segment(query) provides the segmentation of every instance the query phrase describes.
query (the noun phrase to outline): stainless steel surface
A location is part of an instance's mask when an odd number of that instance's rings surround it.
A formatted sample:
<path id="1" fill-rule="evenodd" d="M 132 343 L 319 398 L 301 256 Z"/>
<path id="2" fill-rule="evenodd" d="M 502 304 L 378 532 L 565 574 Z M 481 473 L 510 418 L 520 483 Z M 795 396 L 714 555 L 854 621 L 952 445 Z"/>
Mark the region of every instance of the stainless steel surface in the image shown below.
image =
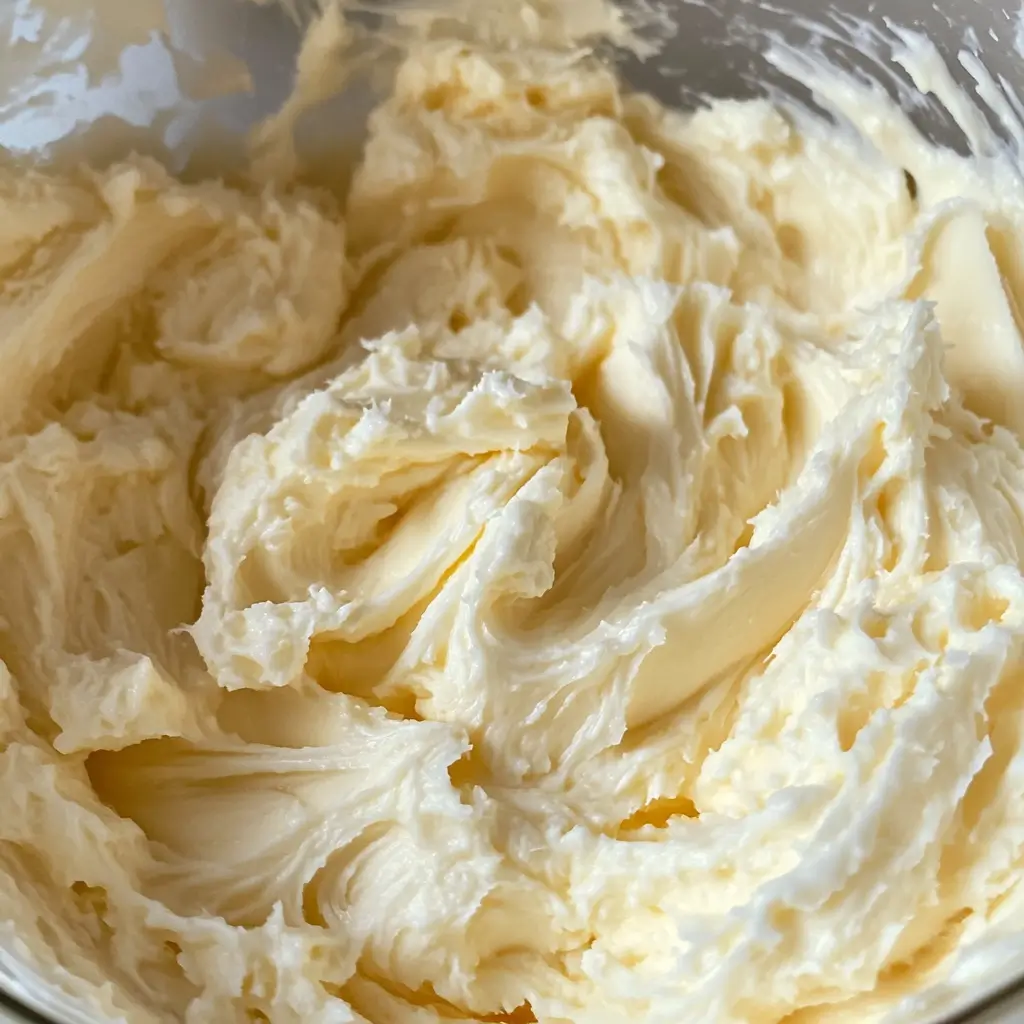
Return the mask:
<path id="1" fill-rule="evenodd" d="M 629 82 L 672 105 L 693 106 L 706 96 L 748 98 L 773 87 L 806 104 L 811 99 L 802 85 L 784 77 L 763 56 L 773 36 L 800 47 L 811 43 L 838 66 L 883 84 L 909 109 L 916 124 L 934 141 L 963 150 L 967 142 L 953 120 L 936 100 L 909 94 L 907 78 L 885 60 L 892 41 L 886 19 L 930 36 L 948 62 L 958 83 L 971 84 L 957 58 L 964 49 L 978 54 L 993 77 L 1024 90 L 1024 9 L 982 0 L 945 0 L 941 3 L 874 0 L 785 0 L 779 3 L 748 0 L 666 0 L 661 4 L 680 29 L 657 57 L 646 62 L 620 56 L 623 73 Z M 280 7 L 241 0 L 166 0 L 168 17 L 164 32 L 197 63 L 223 49 L 237 56 L 250 70 L 254 91 L 217 96 L 192 109 L 156 152 L 180 168 L 200 136 L 236 141 L 287 97 L 301 29 Z M 0 1 L 0 146 L 42 155 L 46 145 L 105 162 L 139 146 L 150 148 L 152 132 L 136 109 L 138 125 L 133 131 L 69 131 L 86 105 L 75 106 L 97 83 L 84 81 L 50 96 L 51 109 L 36 101 L 31 120 L 11 118 L 4 91 L 11 89 L 11 72 L 25 56 L 26 40 L 15 43 L 17 12 L 29 6 L 21 0 Z M 960 1005 L 947 1005 L 926 1024 L 1007 1024 L 1024 1020 L 1024 962 L 991 990 L 977 992 Z M 95 0 L 91 3 L 60 0 L 61 18 L 44 19 L 44 29 L 74 34 L 77 25 L 86 35 L 125 27 L 124 12 L 131 7 L 134 43 L 147 38 L 139 11 L 157 6 L 159 0 Z M 365 90 L 330 102 L 317 111 L 311 139 L 325 132 L 356 137 L 370 100 Z M 148 90 L 146 60 L 133 70 L 121 64 L 113 84 L 121 99 Z M 0 990 L 0 1022 L 53 1024 L 52 1020 L 20 1006 Z M 168 111 L 150 96 L 141 107 L 166 126 Z M 90 109 L 93 117 L 110 98 L 105 92 Z M 226 161 L 239 156 L 240 146 L 221 154 Z M 154 58 L 147 70 L 155 74 L 162 64 Z M 865 36 L 864 23 L 875 28 Z"/>

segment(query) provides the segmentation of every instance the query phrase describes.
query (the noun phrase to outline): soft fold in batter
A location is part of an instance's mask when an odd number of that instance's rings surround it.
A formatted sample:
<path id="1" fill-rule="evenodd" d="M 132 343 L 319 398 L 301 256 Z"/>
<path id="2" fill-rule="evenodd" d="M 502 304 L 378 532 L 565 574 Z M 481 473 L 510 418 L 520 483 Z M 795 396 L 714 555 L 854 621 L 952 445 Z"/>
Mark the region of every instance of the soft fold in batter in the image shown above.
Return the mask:
<path id="1" fill-rule="evenodd" d="M 1017 304 L 1024 299 L 1024 187 L 1005 163 L 932 149 L 880 98 L 847 96 L 868 137 L 795 122 L 762 100 L 676 114 L 620 90 L 613 72 L 575 53 L 436 40 L 413 49 L 379 110 L 345 204 L 286 182 L 264 190 L 181 184 L 143 158 L 98 171 L 0 173 L 0 948 L 31 986 L 78 997 L 102 1019 L 427 1024 L 440 1021 L 684 1024 L 912 1020 L 966 990 L 1024 949 L 1024 361 Z"/>

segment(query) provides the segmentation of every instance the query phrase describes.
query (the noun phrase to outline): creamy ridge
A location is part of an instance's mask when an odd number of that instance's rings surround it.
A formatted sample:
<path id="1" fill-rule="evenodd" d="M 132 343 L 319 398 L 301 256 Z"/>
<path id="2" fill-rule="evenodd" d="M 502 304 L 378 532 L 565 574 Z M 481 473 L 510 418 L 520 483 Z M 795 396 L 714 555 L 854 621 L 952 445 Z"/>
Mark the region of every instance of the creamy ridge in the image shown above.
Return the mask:
<path id="1" fill-rule="evenodd" d="M 412 1024 L 457 1020 L 583 1024 L 915 1020 L 1023 951 L 1024 863 L 1024 401 L 1024 187 L 1007 163 L 935 150 L 877 96 L 847 94 L 845 110 L 865 135 L 799 123 L 764 100 L 677 114 L 621 89 L 613 71 L 573 49 L 435 39 L 411 49 L 379 109 L 345 203 L 285 180 L 262 189 L 181 183 L 142 157 L 102 171 L 0 171 L 0 944 L 34 983 L 82 999 L 101 1019 Z"/>

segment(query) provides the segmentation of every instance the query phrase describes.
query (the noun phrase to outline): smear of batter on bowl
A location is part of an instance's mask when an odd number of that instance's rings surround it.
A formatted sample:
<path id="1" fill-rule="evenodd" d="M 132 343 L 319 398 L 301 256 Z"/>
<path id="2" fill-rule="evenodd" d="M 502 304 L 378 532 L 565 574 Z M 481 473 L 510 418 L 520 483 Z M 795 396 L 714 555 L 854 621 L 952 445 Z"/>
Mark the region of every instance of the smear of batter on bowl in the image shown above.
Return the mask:
<path id="1" fill-rule="evenodd" d="M 142 157 L 106 169 L 0 171 L 0 952 L 26 994 L 62 992 L 103 1020 L 567 1024 L 917 1020 L 1024 947 L 1024 353 L 1021 340 L 1024 186 L 999 154 L 967 158 L 931 147 L 888 100 L 848 82 L 832 96 L 863 135 L 792 118 L 766 101 L 717 102 L 695 113 L 671 112 L 629 91 L 573 37 L 594 28 L 524 5 L 518 35 L 435 28 L 406 51 L 343 202 L 300 184 L 280 127 L 305 105 L 301 96 L 258 140 L 266 187 L 181 183 Z M 343 23 L 330 13 L 304 51 L 307 84 L 329 63 Z"/>

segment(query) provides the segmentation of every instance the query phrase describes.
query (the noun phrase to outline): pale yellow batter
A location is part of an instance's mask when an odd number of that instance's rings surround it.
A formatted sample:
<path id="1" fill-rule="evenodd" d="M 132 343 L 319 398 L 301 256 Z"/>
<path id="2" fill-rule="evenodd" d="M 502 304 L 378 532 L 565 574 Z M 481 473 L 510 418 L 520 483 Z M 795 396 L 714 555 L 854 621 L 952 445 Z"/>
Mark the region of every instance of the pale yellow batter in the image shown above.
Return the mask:
<path id="1" fill-rule="evenodd" d="M 835 131 L 800 130 L 767 103 L 729 104 L 681 116 L 619 91 L 613 73 L 569 54 L 437 41 L 411 51 L 372 129 L 345 208 L 284 183 L 264 191 L 177 183 L 146 160 L 60 176 L 9 170 L 0 177 L 0 711 L 0 950 L 32 986 L 79 998 L 104 1020 L 420 1024 L 442 1021 L 683 1024 L 919 1020 L 1024 948 L 1024 363 L 1017 303 L 1024 300 L 1024 187 L 1005 166 L 932 150 L 890 109 L 865 115 L 874 144 Z"/>

